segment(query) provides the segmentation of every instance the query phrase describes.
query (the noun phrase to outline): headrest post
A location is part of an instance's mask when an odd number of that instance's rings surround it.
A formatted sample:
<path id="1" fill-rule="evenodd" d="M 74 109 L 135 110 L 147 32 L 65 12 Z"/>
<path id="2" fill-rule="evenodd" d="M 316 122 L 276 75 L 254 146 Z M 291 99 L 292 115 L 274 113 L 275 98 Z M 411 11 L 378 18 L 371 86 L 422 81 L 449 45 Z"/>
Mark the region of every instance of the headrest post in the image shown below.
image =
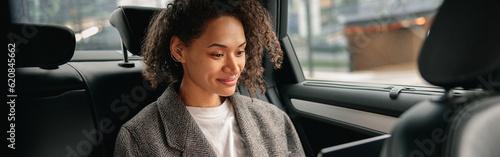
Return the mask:
<path id="1" fill-rule="evenodd" d="M 134 67 L 135 65 L 133 62 L 129 62 L 127 49 L 122 41 L 121 40 L 121 45 L 123 56 L 123 62 L 121 62 L 120 61 L 119 66 L 124 67 Z"/>
<path id="2" fill-rule="evenodd" d="M 151 19 L 156 13 L 161 12 L 164 8 L 141 7 L 137 6 L 119 6 L 116 10 L 111 13 L 109 20 L 110 24 L 117 29 L 120 35 L 122 42 L 125 46 L 129 53 L 136 55 L 140 55 L 141 48 L 142 42 L 146 35 L 146 31 L 149 26 Z"/>

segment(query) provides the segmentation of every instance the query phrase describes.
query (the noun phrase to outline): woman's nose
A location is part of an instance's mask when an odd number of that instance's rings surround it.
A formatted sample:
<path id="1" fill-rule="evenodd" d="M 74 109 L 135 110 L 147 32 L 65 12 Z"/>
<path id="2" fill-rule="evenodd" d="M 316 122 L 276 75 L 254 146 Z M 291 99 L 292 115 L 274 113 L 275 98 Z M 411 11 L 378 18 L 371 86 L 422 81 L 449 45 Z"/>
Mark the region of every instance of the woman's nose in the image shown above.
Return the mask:
<path id="1" fill-rule="evenodd" d="M 229 55 L 225 60 L 225 63 L 223 68 L 223 72 L 224 72 L 230 75 L 236 75 L 240 73 L 242 67 L 239 66 L 245 65 L 244 64 L 244 60 L 241 59 L 236 57 L 237 56 L 233 56 Z"/>

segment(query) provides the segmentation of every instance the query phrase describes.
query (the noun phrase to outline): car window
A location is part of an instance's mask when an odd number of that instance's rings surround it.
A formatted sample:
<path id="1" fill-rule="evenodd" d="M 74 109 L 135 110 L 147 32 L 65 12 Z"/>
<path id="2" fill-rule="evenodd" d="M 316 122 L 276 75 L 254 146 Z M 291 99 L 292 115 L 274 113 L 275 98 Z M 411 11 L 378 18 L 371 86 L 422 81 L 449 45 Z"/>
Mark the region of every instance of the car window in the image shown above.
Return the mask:
<path id="1" fill-rule="evenodd" d="M 305 77 L 309 80 L 325 80 L 409 85 L 426 86 L 431 86 L 423 80 L 418 72 L 417 63 L 418 54 L 429 29 L 437 9 L 441 4 L 443 0 L 290 0 L 288 8 L 288 33 L 298 58 Z"/>
<path id="2" fill-rule="evenodd" d="M 55 24 L 67 26 L 75 32 L 76 44 L 76 50 L 120 50 L 121 46 L 120 37 L 118 31 L 109 24 L 109 16 L 118 6 L 129 5 L 155 7 L 164 7 L 164 5 L 171 0 L 87 0 L 83 1 L 79 0 L 23 0 L 19 1 L 10 1 L 12 10 L 13 22 L 30 23 L 36 23 Z"/>

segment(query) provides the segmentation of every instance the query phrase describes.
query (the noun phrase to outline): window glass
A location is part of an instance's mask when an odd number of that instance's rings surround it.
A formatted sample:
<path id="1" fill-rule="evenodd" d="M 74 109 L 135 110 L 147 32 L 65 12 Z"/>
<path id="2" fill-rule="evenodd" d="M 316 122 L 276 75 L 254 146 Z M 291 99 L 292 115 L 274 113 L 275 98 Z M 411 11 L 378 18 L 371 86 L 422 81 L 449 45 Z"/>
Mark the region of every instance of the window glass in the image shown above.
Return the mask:
<path id="1" fill-rule="evenodd" d="M 437 9 L 441 4 L 443 0 L 290 0 L 288 8 L 288 33 L 300 63 L 306 79 L 377 83 L 429 86 L 421 77 L 417 68 L 417 57 Z"/>
<path id="2" fill-rule="evenodd" d="M 75 32 L 76 44 L 76 50 L 120 50 L 121 48 L 120 37 L 118 31 L 109 24 L 109 16 L 118 6 L 129 5 L 155 7 L 164 7 L 168 0 L 21 0 L 17 1 L 11 0 L 11 4 L 13 20 L 14 22 L 31 23 L 40 23 L 64 25 L 70 28 Z"/>

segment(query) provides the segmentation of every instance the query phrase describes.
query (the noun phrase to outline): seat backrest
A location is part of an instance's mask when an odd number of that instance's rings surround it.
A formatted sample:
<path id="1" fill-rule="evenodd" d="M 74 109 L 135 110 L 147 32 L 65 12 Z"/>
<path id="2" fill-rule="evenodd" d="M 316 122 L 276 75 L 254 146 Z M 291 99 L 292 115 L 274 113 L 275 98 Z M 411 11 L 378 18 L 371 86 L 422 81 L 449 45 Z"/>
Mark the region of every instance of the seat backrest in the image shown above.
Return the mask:
<path id="1" fill-rule="evenodd" d="M 154 89 L 146 81 L 141 74 L 143 66 L 127 67 L 118 66 L 118 61 L 95 62 L 70 62 L 70 65 L 74 66 L 82 75 L 85 80 L 91 100 L 95 107 L 95 113 L 96 115 L 99 133 L 102 137 L 100 142 L 104 151 L 103 156 L 113 156 L 116 138 L 121 126 L 149 104 L 157 99 L 161 95 L 165 88 L 165 87 L 160 86 Z M 131 61 L 138 65 L 143 65 L 138 61 Z"/>
<path id="2" fill-rule="evenodd" d="M 7 101 L 14 102 L 10 106 L 15 115 L 14 127 L 15 133 L 15 146 L 17 150 L 17 156 L 95 156 L 99 154 L 99 145 L 92 143 L 97 139 L 94 112 L 86 90 L 84 81 L 78 72 L 71 66 L 66 64 L 73 55 L 75 47 L 75 36 L 72 30 L 63 26 L 39 24 L 12 24 L 10 28 L 10 35 L 17 40 L 11 41 L 15 48 L 15 85 L 12 95 Z"/>
<path id="3" fill-rule="evenodd" d="M 492 156 L 500 156 L 500 151 L 495 146 L 500 145 L 500 124 L 496 122 L 499 118 L 500 112 L 500 105 L 498 93 L 500 86 L 500 45 L 500 8 L 500 1 L 480 0 L 476 1 L 460 0 L 445 0 L 437 13 L 429 35 L 424 44 L 418 61 L 420 74 L 428 83 L 445 88 L 445 95 L 439 100 L 428 100 L 417 104 L 401 115 L 391 134 L 391 138 L 385 142 L 381 155 L 390 157 L 409 156 Z M 460 97 L 454 96 L 453 91 L 457 86 L 467 89 L 482 88 L 482 91 L 468 93 Z"/>
<path id="4" fill-rule="evenodd" d="M 500 156 L 500 150 L 497 148 L 500 143 L 500 125 L 498 121 L 500 118 L 500 96 L 496 95 L 497 96 L 488 97 L 477 101 L 472 104 L 466 106 L 457 113 L 451 120 L 452 121 L 448 131 L 449 139 L 446 144 L 446 156 L 457 157 L 470 157 L 474 156 L 489 157 L 496 157 Z"/>

